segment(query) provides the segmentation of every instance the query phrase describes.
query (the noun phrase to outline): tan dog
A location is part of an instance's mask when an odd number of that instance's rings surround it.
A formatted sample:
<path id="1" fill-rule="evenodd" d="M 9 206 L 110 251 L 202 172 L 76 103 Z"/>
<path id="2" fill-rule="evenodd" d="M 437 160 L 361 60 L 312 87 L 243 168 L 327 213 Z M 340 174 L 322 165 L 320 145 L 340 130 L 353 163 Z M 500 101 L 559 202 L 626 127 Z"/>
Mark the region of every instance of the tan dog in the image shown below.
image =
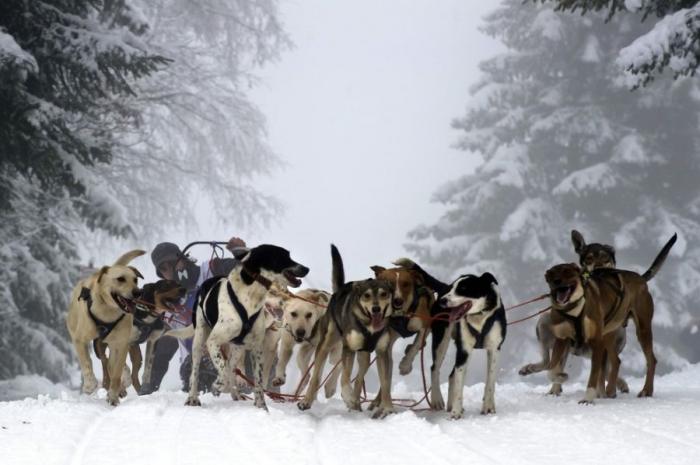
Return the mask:
<path id="1" fill-rule="evenodd" d="M 395 342 L 399 337 L 409 337 L 415 335 L 414 341 L 406 347 L 405 354 L 399 364 L 399 373 L 405 376 L 411 372 L 414 360 L 421 349 L 426 337 L 430 330 L 430 310 L 435 301 L 434 293 L 425 286 L 423 277 L 419 272 L 401 267 L 387 269 L 380 266 L 372 266 L 376 279 L 389 282 L 393 286 L 392 303 L 393 312 L 389 324 L 391 338 L 387 352 L 389 359 L 387 376 L 391 385 L 393 363 L 392 356 L 392 349 Z M 369 407 L 370 411 L 378 406 L 382 395 L 381 390 Z"/>
<path id="2" fill-rule="evenodd" d="M 296 361 L 302 377 L 306 374 L 312 357 L 321 339 L 321 327 L 331 295 L 326 291 L 314 289 L 300 290 L 296 295 L 301 298 L 290 298 L 284 302 L 283 307 L 282 327 L 280 336 L 279 355 L 275 376 L 272 381 L 273 386 L 280 386 L 286 383 L 286 369 L 295 346 L 299 345 Z M 332 397 L 336 391 L 338 378 L 341 370 L 336 368 L 324 386 L 326 399 Z M 334 366 L 341 359 L 342 343 L 338 342 L 331 350 L 329 358 L 330 364 Z M 305 376 L 299 386 L 300 393 L 306 387 L 309 377 Z"/>
<path id="3" fill-rule="evenodd" d="M 615 397 L 620 360 L 615 346 L 617 330 L 624 325 L 630 315 L 634 320 L 638 339 L 646 359 L 647 369 L 645 383 L 638 397 L 652 396 L 656 362 L 653 351 L 652 322 L 654 304 L 647 283 L 658 271 L 676 240 L 675 234 L 661 251 L 648 271 L 641 275 L 632 271 L 612 269 L 600 269 L 584 276 L 577 264 L 564 264 L 551 267 L 544 276 L 550 288 L 552 329 L 556 339 L 550 369 L 560 365 L 562 356 L 573 339 L 578 344 L 584 343 L 591 347 L 591 369 L 585 395 L 580 403 L 592 403 L 596 395 L 601 395 L 604 386 L 603 373 L 604 358 L 607 352 L 609 367 L 605 396 Z"/>
<path id="4" fill-rule="evenodd" d="M 124 394 L 121 380 L 130 343 L 133 319 L 132 315 L 128 313 L 128 303 L 123 299 L 132 299 L 139 296 L 140 292 L 137 281 L 141 276 L 137 269 L 127 265 L 131 260 L 146 253 L 141 250 L 134 250 L 123 255 L 111 266 L 105 266 L 89 277 L 78 282 L 72 293 L 66 317 L 67 327 L 78 357 L 82 376 L 82 393 L 92 394 L 98 388 L 89 353 L 89 346 L 92 341 L 99 338 L 103 340 L 109 348 L 108 372 L 110 379 L 107 401 L 111 405 L 118 406 L 120 394 Z"/>
<path id="5" fill-rule="evenodd" d="M 122 397 L 126 395 L 125 389 L 131 383 L 138 393 L 142 387 L 138 376 L 143 360 L 139 344 L 147 342 L 143 379 L 144 383 L 149 383 L 155 354 L 154 350 L 156 342 L 169 328 L 159 316 L 165 312 L 173 309 L 182 299 L 186 293 L 186 289 L 175 282 L 170 280 L 160 280 L 155 283 L 150 283 L 143 286 L 140 301 L 148 306 L 148 310 L 137 308 L 134 314 L 134 325 L 131 333 L 129 355 L 131 362 L 131 382 L 123 384 Z M 109 389 L 110 381 L 108 366 L 107 347 L 105 343 L 99 339 L 95 339 L 93 343 L 96 354 L 100 360 L 103 368 L 103 388 Z"/>

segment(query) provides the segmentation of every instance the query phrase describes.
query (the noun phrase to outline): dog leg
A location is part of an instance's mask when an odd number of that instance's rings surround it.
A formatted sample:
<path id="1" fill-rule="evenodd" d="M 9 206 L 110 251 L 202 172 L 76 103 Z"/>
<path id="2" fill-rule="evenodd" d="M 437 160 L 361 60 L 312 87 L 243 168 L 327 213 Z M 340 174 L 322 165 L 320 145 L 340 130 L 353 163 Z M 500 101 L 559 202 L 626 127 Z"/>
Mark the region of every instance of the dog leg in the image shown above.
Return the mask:
<path id="1" fill-rule="evenodd" d="M 235 370 L 241 371 L 240 373 L 245 374 L 246 370 L 245 365 L 245 359 L 247 351 L 242 347 L 234 344 L 225 344 L 219 348 L 226 361 L 226 372 L 231 374 L 232 378 L 228 390 L 233 401 L 237 401 L 246 400 L 246 397 L 239 391 L 248 387 L 249 386 L 246 380 L 236 374 Z"/>
<path id="2" fill-rule="evenodd" d="M 461 419 L 463 416 L 463 392 L 464 382 L 469 354 L 460 347 L 458 345 L 455 365 L 449 377 L 448 400 L 448 408 L 451 413 L 451 419 Z"/>
<path id="3" fill-rule="evenodd" d="M 362 351 L 357 353 L 358 369 L 353 388 L 353 400 L 352 404 L 353 406 L 352 410 L 356 410 L 361 411 L 361 398 L 365 377 L 370 365 L 370 353 Z"/>
<path id="4" fill-rule="evenodd" d="M 607 349 L 608 361 L 608 372 L 607 385 L 605 389 L 605 395 L 609 398 L 615 398 L 618 384 L 618 376 L 620 364 L 620 359 L 614 348 L 614 340 L 612 345 L 611 343 Z"/>
<path id="5" fill-rule="evenodd" d="M 152 340 L 149 338 L 146 345 L 145 359 L 144 368 L 142 379 L 143 384 L 149 385 L 151 381 L 151 376 L 154 357 L 154 348 L 156 340 Z"/>
<path id="6" fill-rule="evenodd" d="M 568 375 L 564 371 L 568 357 L 570 347 L 568 343 L 566 343 L 561 346 L 562 353 L 558 356 L 559 362 L 553 369 L 548 370 L 548 378 L 552 381 L 552 385 L 548 394 L 549 395 L 560 396 L 563 391 L 562 384 L 568 379 Z"/>
<path id="7" fill-rule="evenodd" d="M 232 357 L 227 357 L 221 350 L 221 346 L 225 345 L 228 346 L 230 340 L 240 333 L 242 324 L 239 319 L 235 321 L 227 320 L 220 320 L 213 328 L 206 342 L 206 346 L 212 363 L 216 369 L 218 374 L 216 381 L 212 385 L 212 390 L 220 393 L 227 392 L 231 392 L 231 387 L 234 382 L 231 367 L 227 361 Z"/>
<path id="8" fill-rule="evenodd" d="M 310 377 L 310 373 L 307 373 L 309 366 L 311 362 L 311 358 L 313 354 L 313 346 L 305 342 L 301 344 L 300 348 L 299 348 L 296 360 L 297 366 L 301 375 L 306 375 L 302 381 L 300 378 L 300 382 L 298 390 L 301 394 L 308 384 Z"/>
<path id="9" fill-rule="evenodd" d="M 334 329 L 329 329 L 322 341 L 318 346 L 316 350 L 312 376 L 304 398 L 297 405 L 300 410 L 306 410 L 310 408 L 316 396 L 320 383 L 320 378 L 324 368 L 331 348 L 338 340 L 337 334 Z"/>
<path id="10" fill-rule="evenodd" d="M 373 419 L 383 418 L 395 411 L 392 403 L 391 392 L 391 373 L 392 363 L 391 350 L 392 348 L 390 343 L 386 350 L 378 351 L 376 352 L 378 373 L 380 382 L 380 391 L 377 397 L 380 401 L 378 407 L 372 416 Z"/>
<path id="11" fill-rule="evenodd" d="M 335 368 L 324 386 L 325 394 L 326 398 L 331 398 L 335 393 L 337 388 L 338 380 L 340 376 L 341 372 L 340 368 L 335 366 L 341 361 L 342 352 L 341 345 L 337 345 L 331 350 L 330 357 L 330 362 L 331 366 Z"/>
<path id="12" fill-rule="evenodd" d="M 431 368 L 431 396 L 430 405 L 433 410 L 441 410 L 445 409 L 445 405 L 441 391 L 439 378 L 440 368 L 444 360 L 449 344 L 450 338 L 453 328 L 453 324 L 447 325 L 438 324 L 433 326 L 432 350 L 433 362 Z"/>
<path id="13" fill-rule="evenodd" d="M 97 380 L 93 370 L 92 363 L 89 352 L 89 342 L 82 342 L 73 340 L 74 347 L 75 347 L 82 375 L 82 384 L 81 391 L 85 394 L 90 394 L 94 393 L 98 386 Z M 108 373 L 107 369 L 104 373 Z"/>
<path id="14" fill-rule="evenodd" d="M 277 347 L 279 340 L 279 332 L 265 330 L 263 341 L 263 350 L 262 354 L 263 370 L 263 386 L 266 390 L 269 385 L 269 380 L 277 352 Z"/>
<path id="15" fill-rule="evenodd" d="M 411 372 L 415 358 L 425 344 L 425 340 L 428 330 L 426 329 L 421 329 L 417 334 L 413 342 L 406 347 L 405 355 L 401 360 L 399 364 L 399 373 L 405 376 Z"/>
<path id="16" fill-rule="evenodd" d="M 350 411 L 351 410 L 360 410 L 360 406 L 359 403 L 355 403 L 353 392 L 351 385 L 351 378 L 355 357 L 355 352 L 344 346 L 342 348 L 342 365 L 341 388 L 341 397 Z"/>
<path id="17" fill-rule="evenodd" d="M 393 362 L 393 346 L 399 335 L 393 331 L 391 331 L 389 337 L 388 346 L 382 347 L 378 345 L 375 351 L 377 358 L 378 373 L 380 380 L 380 389 L 376 396 L 368 406 L 368 410 L 371 411 L 379 407 L 383 404 L 384 392 L 384 384 L 381 382 L 383 378 L 388 380 L 388 386 L 391 386 Z M 384 355 L 384 360 L 380 366 L 380 355 Z M 391 397 L 389 392 L 389 405 L 391 405 Z"/>
<path id="18" fill-rule="evenodd" d="M 108 362 L 109 366 L 110 384 L 110 388 L 108 391 L 107 400 L 110 405 L 117 406 L 120 402 L 120 395 L 122 391 L 122 375 L 125 366 L 128 353 L 128 342 L 126 347 L 116 345 L 113 347 L 109 347 L 109 358 Z"/>
<path id="19" fill-rule="evenodd" d="M 500 354 L 500 350 L 496 349 L 487 351 L 487 375 L 483 401 L 481 412 L 482 415 L 496 413 L 495 404 L 495 383 L 498 360 Z"/>
<path id="20" fill-rule="evenodd" d="M 294 344 L 292 337 L 285 331 L 280 338 L 279 353 L 278 361 L 275 372 L 275 376 L 272 382 L 272 386 L 280 386 L 286 384 L 286 369 L 293 352 Z M 306 371 L 307 367 L 303 368 L 299 365 L 302 376 Z M 297 357 L 297 362 L 299 362 L 299 354 Z"/>
<path id="21" fill-rule="evenodd" d="M 584 398 L 578 403 L 583 404 L 592 404 L 597 395 L 597 386 L 603 363 L 605 352 L 602 341 L 598 339 L 589 342 L 592 351 L 591 360 L 591 369 Z"/>
<path id="22" fill-rule="evenodd" d="M 194 406 L 202 406 L 199 397 L 198 383 L 199 377 L 199 371 L 203 354 L 205 350 L 205 344 L 211 331 L 204 321 L 198 314 L 194 316 L 198 318 L 192 345 L 192 355 L 191 353 L 192 364 L 190 376 L 190 390 L 185 405 Z"/>
<path id="23" fill-rule="evenodd" d="M 107 345 L 103 341 L 99 339 L 95 339 L 93 342 L 93 347 L 95 354 L 101 363 L 103 375 L 102 382 L 102 386 L 105 390 L 109 389 L 111 382 L 110 382 L 108 362 L 107 349 Z"/>
<path id="24" fill-rule="evenodd" d="M 636 300 L 634 307 L 634 315 L 636 331 L 639 342 L 645 356 L 647 368 L 645 382 L 641 391 L 639 392 L 638 397 L 651 397 L 653 394 L 654 384 L 655 368 L 657 361 L 653 351 L 652 319 L 654 307 L 653 300 L 647 292 L 643 297 Z"/>
<path id="25" fill-rule="evenodd" d="M 136 344 L 130 345 L 129 353 L 130 359 L 132 364 L 131 377 L 132 384 L 137 393 L 140 391 L 141 385 L 139 381 L 139 372 L 141 368 L 142 364 L 142 357 L 140 347 Z"/>

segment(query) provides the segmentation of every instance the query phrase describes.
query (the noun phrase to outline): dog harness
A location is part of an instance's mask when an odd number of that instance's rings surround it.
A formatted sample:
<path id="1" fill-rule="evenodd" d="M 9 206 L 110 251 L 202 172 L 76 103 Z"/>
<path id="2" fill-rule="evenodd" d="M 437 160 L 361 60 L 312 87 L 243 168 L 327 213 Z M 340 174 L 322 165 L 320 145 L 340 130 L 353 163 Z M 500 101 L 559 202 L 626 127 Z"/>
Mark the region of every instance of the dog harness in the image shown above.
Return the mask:
<path id="1" fill-rule="evenodd" d="M 584 336 L 582 322 L 583 319 L 578 316 L 574 316 L 568 313 L 570 311 L 577 307 L 583 296 L 581 298 L 563 308 L 553 308 L 556 312 L 566 320 L 573 324 L 574 328 L 575 335 L 575 339 L 573 342 L 573 346 L 579 350 L 584 344 Z"/>
<path id="2" fill-rule="evenodd" d="M 249 317 L 245 307 L 241 304 L 236 295 L 231 284 L 227 280 L 227 289 L 228 295 L 242 322 L 241 332 L 231 341 L 238 345 L 242 345 L 244 343 L 244 339 L 251 331 L 260 313 L 260 308 L 251 316 Z"/>
<path id="3" fill-rule="evenodd" d="M 125 312 L 116 320 L 112 322 L 105 322 L 97 318 L 91 310 L 92 304 L 92 299 L 90 289 L 86 287 L 82 287 L 78 300 L 83 300 L 86 302 L 88 314 L 96 326 L 98 333 L 98 339 L 105 339 L 112 331 L 120 321 L 125 317 Z"/>
<path id="4" fill-rule="evenodd" d="M 413 299 L 412 303 L 405 315 L 399 315 L 390 317 L 389 322 L 389 326 L 403 338 L 411 337 L 417 333 L 416 331 L 412 331 L 408 329 L 408 324 L 410 320 L 415 314 L 417 308 L 422 297 L 428 297 L 430 291 L 424 286 L 414 287 Z"/>
<path id="5" fill-rule="evenodd" d="M 358 324 L 359 328 L 361 332 L 364 337 L 365 342 L 363 346 L 358 350 L 365 352 L 370 352 L 374 351 L 379 340 L 386 330 L 386 326 L 380 331 L 373 333 L 371 333 L 357 317 L 353 312 L 353 315 Z"/>
<path id="6" fill-rule="evenodd" d="M 505 329 L 506 327 L 505 312 L 501 306 L 491 317 L 489 317 L 486 321 L 481 331 L 479 331 L 471 325 L 467 318 L 466 325 L 470 333 L 475 339 L 475 343 L 474 348 L 480 349 L 484 348 L 484 344 L 485 336 L 489 333 L 493 326 L 498 320 L 501 324 L 501 329 L 503 333 L 501 344 L 499 344 L 498 349 L 500 349 L 502 344 L 505 339 Z"/>

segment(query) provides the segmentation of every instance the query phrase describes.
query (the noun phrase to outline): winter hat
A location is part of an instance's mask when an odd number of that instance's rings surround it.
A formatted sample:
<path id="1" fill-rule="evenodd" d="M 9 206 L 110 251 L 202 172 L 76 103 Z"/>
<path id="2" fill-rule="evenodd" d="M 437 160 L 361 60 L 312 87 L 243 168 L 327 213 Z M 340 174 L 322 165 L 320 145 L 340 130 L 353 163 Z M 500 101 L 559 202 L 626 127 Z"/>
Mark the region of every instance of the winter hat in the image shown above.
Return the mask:
<path id="1" fill-rule="evenodd" d="M 167 261 L 175 261 L 182 257 L 182 253 L 180 249 L 176 244 L 168 242 L 163 242 L 156 245 L 156 246 L 151 253 L 151 258 L 152 262 L 157 269 L 163 263 Z"/>

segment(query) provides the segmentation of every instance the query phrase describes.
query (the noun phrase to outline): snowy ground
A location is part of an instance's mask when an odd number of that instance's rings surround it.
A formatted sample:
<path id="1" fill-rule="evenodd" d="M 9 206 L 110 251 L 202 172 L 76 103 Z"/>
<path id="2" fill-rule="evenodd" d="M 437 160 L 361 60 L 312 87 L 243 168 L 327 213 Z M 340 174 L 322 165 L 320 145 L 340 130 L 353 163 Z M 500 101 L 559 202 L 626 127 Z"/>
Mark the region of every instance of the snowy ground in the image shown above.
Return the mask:
<path id="1" fill-rule="evenodd" d="M 545 396 L 546 386 L 518 383 L 497 385 L 497 415 L 485 417 L 478 414 L 483 383 L 465 388 L 465 419 L 451 422 L 445 412 L 421 412 L 403 411 L 382 421 L 368 419 L 368 413 L 348 413 L 340 400 L 320 401 L 308 412 L 299 412 L 294 404 L 269 403 L 269 414 L 252 407 L 251 402 L 235 403 L 225 397 L 202 396 L 203 408 L 184 407 L 185 393 L 163 392 L 139 398 L 131 393 L 118 408 L 107 407 L 103 391 L 94 397 L 81 396 L 72 391 L 0 403 L 0 462 L 4 464 L 127 464 L 132 465 L 232 463 L 245 464 L 434 464 L 567 464 L 699 464 L 700 458 L 700 364 L 682 371 L 657 378 L 655 398 L 642 400 L 627 394 L 613 400 L 600 400 L 593 406 L 581 406 L 577 402 L 582 395 L 582 384 L 569 384 L 561 398 Z M 641 387 L 641 379 L 630 379 L 633 392 Z"/>

